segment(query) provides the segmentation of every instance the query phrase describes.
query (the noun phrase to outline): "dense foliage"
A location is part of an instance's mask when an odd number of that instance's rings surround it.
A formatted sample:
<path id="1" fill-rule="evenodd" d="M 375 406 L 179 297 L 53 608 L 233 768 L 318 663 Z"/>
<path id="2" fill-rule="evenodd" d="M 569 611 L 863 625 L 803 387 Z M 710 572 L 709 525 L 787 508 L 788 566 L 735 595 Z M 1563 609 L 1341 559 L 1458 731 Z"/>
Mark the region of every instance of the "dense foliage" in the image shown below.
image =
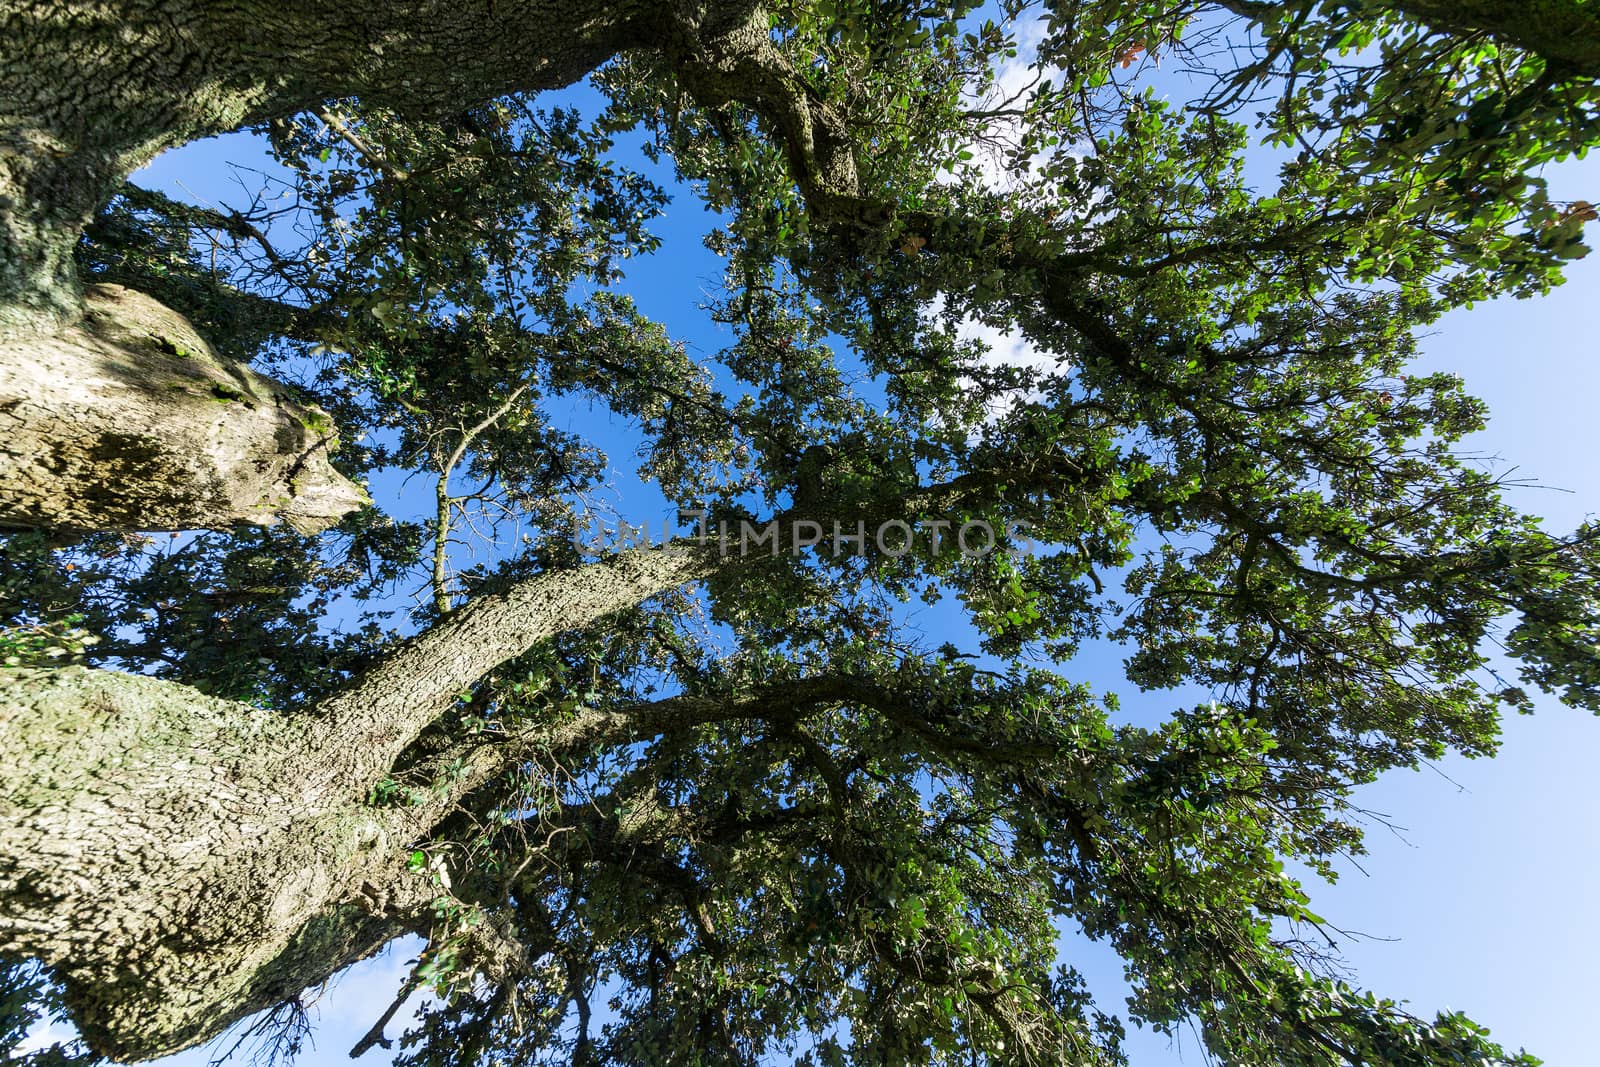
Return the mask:
<path id="1" fill-rule="evenodd" d="M 566 415 L 592 398 L 627 420 L 663 502 L 721 520 L 988 522 L 1011 551 L 969 557 L 920 533 L 909 550 L 734 559 L 710 579 L 534 649 L 465 692 L 371 803 L 392 806 L 435 786 L 464 741 L 549 726 L 414 851 L 413 863 L 445 872 L 417 978 L 440 995 L 405 1043 L 400 1063 L 1120 1063 L 1118 1005 L 1095 999 L 1073 967 L 1064 929 L 1110 943 L 1127 963 L 1131 1018 L 1168 1029 L 1194 1021 L 1224 1063 L 1525 1063 L 1457 1013 L 1426 1019 L 1344 984 L 1317 952 L 1321 922 L 1287 867 L 1322 871 L 1361 847 L 1356 786 L 1449 752 L 1492 753 L 1500 714 L 1528 697 L 1488 668 L 1497 642 L 1521 663 L 1521 682 L 1599 708 L 1596 530 L 1551 534 L 1501 501 L 1496 480 L 1452 451 L 1485 415 L 1451 376 L 1409 373 L 1417 329 L 1455 306 L 1556 285 L 1595 209 L 1547 198 L 1536 170 L 1600 140 L 1600 76 L 1508 24 L 1444 25 L 1377 3 L 1185 4 L 1076 0 L 975 10 L 872 0 L 773 5 L 772 34 L 816 108 L 841 117 L 856 172 L 848 183 L 810 165 L 771 101 L 690 85 L 642 52 L 618 56 L 592 79 L 603 103 L 584 112 L 514 96 L 424 121 L 347 99 L 260 131 L 285 172 L 237 212 L 182 203 L 130 185 L 100 213 L 79 251 L 85 271 L 157 294 L 233 353 L 303 388 L 341 427 L 345 473 L 436 487 L 421 510 L 386 498 L 315 539 L 278 528 L 177 536 L 8 537 L 0 559 L 9 662 L 69 658 L 160 675 L 287 715 L 356 675 L 395 641 L 520 575 L 584 562 L 568 531 L 605 486 L 608 458 Z M 707 246 L 727 264 L 722 290 L 700 311 L 726 331 L 723 351 L 693 354 L 629 300 L 625 261 L 656 251 L 655 218 L 713 208 Z M 1124 650 L 1127 688 L 1170 694 L 1171 715 L 1144 726 L 1117 712 L 1118 679 L 1077 675 L 1074 654 L 1109 640 Z M 639 140 L 678 180 L 668 191 L 624 164 Z M 905 604 L 959 604 L 930 639 Z M 1037 359 L 993 359 L 982 335 L 1023 338 Z"/>

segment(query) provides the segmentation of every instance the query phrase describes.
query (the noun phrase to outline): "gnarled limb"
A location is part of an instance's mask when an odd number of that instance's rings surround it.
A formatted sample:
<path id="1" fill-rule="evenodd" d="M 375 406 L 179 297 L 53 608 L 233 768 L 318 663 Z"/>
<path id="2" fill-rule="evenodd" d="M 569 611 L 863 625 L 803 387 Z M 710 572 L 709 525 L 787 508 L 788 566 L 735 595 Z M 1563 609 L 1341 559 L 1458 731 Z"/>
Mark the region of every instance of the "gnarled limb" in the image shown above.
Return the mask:
<path id="1" fill-rule="evenodd" d="M 711 553 L 646 550 L 528 579 L 503 594 L 482 598 L 389 656 L 343 694 L 289 718 L 145 676 L 79 668 L 0 671 L 0 951 L 55 966 L 84 1038 L 99 1052 L 125 1061 L 161 1056 L 206 1040 L 239 1018 L 296 994 L 407 931 L 427 928 L 427 906 L 438 890 L 405 863 L 409 848 L 455 807 L 456 794 L 447 791 L 417 804 L 381 809 L 367 803 L 372 789 L 416 736 L 486 672 L 544 638 L 587 624 L 699 576 L 718 564 Z"/>
<path id="2" fill-rule="evenodd" d="M 216 354 L 180 315 L 140 293 L 110 285 L 90 289 L 84 321 L 49 334 L 0 340 L 0 520 L 0 528 L 179 530 L 283 521 L 302 532 L 317 532 L 368 501 L 364 490 L 331 467 L 328 456 L 337 444 L 331 420 L 321 411 L 293 400 L 282 386 Z"/>

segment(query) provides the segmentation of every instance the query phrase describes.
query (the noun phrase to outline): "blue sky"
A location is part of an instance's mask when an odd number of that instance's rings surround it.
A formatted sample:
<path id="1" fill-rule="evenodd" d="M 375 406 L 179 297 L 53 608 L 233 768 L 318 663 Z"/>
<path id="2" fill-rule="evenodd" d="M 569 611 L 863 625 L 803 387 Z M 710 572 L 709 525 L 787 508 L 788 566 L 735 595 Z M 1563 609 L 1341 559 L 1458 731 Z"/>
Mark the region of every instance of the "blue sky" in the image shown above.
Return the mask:
<path id="1" fill-rule="evenodd" d="M 1592 909 L 1600 883 L 1600 828 L 1593 761 L 1600 752 L 1600 720 L 1539 694 L 1536 714 L 1507 719 L 1501 753 L 1493 760 L 1446 759 L 1435 770 L 1392 774 L 1365 791 L 1365 803 L 1408 830 L 1401 836 L 1378 828 L 1369 835 L 1370 856 L 1335 887 L 1317 895 L 1318 910 L 1348 928 L 1399 940 L 1353 943 L 1346 953 L 1364 984 L 1422 1007 L 1456 1007 L 1490 1026 L 1503 1044 L 1525 1046 L 1557 1067 L 1577 1067 L 1595 1062 L 1590 1016 L 1600 953 L 1600 919 Z M 1512 490 L 1512 500 L 1559 532 L 1600 510 L 1600 419 L 1600 343 L 1593 324 L 1600 305 L 1600 255 L 1573 265 L 1567 284 L 1543 299 L 1497 301 L 1447 316 L 1425 340 L 1422 367 L 1454 371 L 1491 406 L 1492 422 L 1468 444 L 1541 487 Z M 1550 169 L 1553 192 L 1560 199 L 1592 198 L 1600 188 L 1600 157 Z"/>
<path id="2" fill-rule="evenodd" d="M 1590 783 L 1600 743 L 1600 721 L 1539 695 L 1536 714 L 1507 720 L 1502 753 L 1494 761 L 1449 759 L 1422 772 L 1393 773 L 1365 791 L 1360 800 L 1403 831 L 1373 825 L 1367 855 L 1334 886 L 1313 887 L 1313 906 L 1336 926 L 1369 935 L 1340 945 L 1357 984 L 1409 1001 L 1419 1015 L 1446 1007 L 1467 1011 L 1510 1047 L 1524 1046 L 1556 1067 L 1580 1067 L 1594 1061 L 1589 1013 L 1600 952 L 1600 918 L 1593 909 L 1600 872 L 1600 824 Z M 1513 489 L 1513 500 L 1559 532 L 1594 512 L 1600 499 L 1599 343 L 1595 323 L 1600 307 L 1600 255 L 1571 266 L 1569 283 L 1544 299 L 1496 301 L 1445 317 L 1424 341 L 1423 367 L 1457 372 L 1491 406 L 1492 424 L 1468 446 L 1540 487 Z M 698 306 L 718 283 L 718 263 L 698 245 L 706 221 L 698 202 L 684 196 L 659 228 L 667 244 L 660 255 L 633 263 L 627 287 L 639 305 L 707 357 L 723 344 Z M 306 1066 L 338 1063 L 398 989 L 415 944 L 405 944 L 341 977 L 317 1002 L 315 1045 L 301 1057 Z M 186 197 L 241 203 L 224 162 L 258 162 L 258 147 L 237 135 L 169 152 L 134 180 Z M 1129 1047 L 1136 1065 L 1205 1062 L 1192 1035 L 1176 1046 L 1163 1037 L 1134 1032 Z M 1555 197 L 1600 201 L 1599 156 L 1550 169 Z M 1084 949 L 1084 970 L 1116 1007 L 1117 965 L 1109 951 Z M 162 1062 L 200 1067 L 229 1044 L 230 1039 Z M 1114 657 L 1101 656 L 1082 667 L 1106 686 L 1118 668 Z M 629 498 L 625 516 L 658 520 L 655 502 Z M 619 490 L 634 482 L 626 451 L 613 456 Z M 591 418 L 574 411 L 575 430 Z M 364 1062 L 386 1062 L 380 1050 Z M 927 625 L 945 625 L 934 612 Z"/>

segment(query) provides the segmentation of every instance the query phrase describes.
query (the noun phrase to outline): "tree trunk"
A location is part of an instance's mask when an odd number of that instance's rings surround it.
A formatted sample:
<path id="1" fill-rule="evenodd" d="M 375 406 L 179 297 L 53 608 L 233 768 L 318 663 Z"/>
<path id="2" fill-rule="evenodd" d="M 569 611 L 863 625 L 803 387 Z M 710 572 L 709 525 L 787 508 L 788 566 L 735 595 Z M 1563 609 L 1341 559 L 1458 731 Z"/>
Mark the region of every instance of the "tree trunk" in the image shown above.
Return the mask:
<path id="1" fill-rule="evenodd" d="M 432 883 L 405 863 L 410 848 L 453 809 L 460 793 L 444 790 L 425 803 L 380 809 L 367 803 L 371 791 L 419 733 L 488 670 L 545 637 L 584 625 L 719 567 L 711 550 L 639 550 L 578 569 L 531 577 L 503 595 L 486 597 L 401 648 L 343 694 L 293 717 L 202 695 L 187 687 L 146 677 L 81 668 L 0 671 L 0 954 L 41 960 L 55 968 L 80 1031 L 95 1051 L 122 1060 L 151 1059 L 206 1041 L 236 1020 L 305 989 L 409 930 L 426 928 Z"/>
<path id="2" fill-rule="evenodd" d="M 621 47 L 640 43 L 667 7 L 642 1 L 598 6 L 564 0 L 342 4 L 303 0 L 260 0 L 223 4 L 191 0 L 155 4 L 130 0 L 0 0 L 0 38 L 7 42 L 0 64 L 0 332 L 35 331 L 43 316 L 72 321 L 78 312 L 71 252 L 78 233 L 123 178 L 167 147 L 302 110 L 329 98 L 351 95 L 406 110 L 447 109 L 509 92 L 571 84 Z"/>
<path id="3" fill-rule="evenodd" d="M 131 0 L 0 0 L 0 38 L 7 42 L 0 64 L 0 333 L 37 330 L 41 317 L 71 320 L 78 314 L 71 248 L 92 215 L 127 175 L 168 147 L 304 110 L 327 100 L 350 95 L 411 114 L 446 112 L 506 94 L 567 86 L 626 48 L 700 48 L 745 23 L 757 6 L 747 0 L 630 0 L 602 5 L 568 0 L 418 0 L 374 5 L 294 0 L 248 0 L 225 4 L 180 0 L 156 4 Z"/>
<path id="4" fill-rule="evenodd" d="M 71 668 L 58 671 L 7 671 L 1 680 L 0 771 L 6 782 L 0 804 L 0 937 L 11 955 L 37 958 L 57 968 L 78 1028 L 95 1051 L 119 1059 L 149 1058 L 192 1045 L 241 1017 L 368 953 L 407 927 L 401 916 L 364 916 L 348 906 L 368 869 L 405 872 L 395 860 L 393 813 L 310 795 L 299 786 L 317 754 L 298 745 L 298 720 L 199 695 L 186 687 L 137 676 Z"/>

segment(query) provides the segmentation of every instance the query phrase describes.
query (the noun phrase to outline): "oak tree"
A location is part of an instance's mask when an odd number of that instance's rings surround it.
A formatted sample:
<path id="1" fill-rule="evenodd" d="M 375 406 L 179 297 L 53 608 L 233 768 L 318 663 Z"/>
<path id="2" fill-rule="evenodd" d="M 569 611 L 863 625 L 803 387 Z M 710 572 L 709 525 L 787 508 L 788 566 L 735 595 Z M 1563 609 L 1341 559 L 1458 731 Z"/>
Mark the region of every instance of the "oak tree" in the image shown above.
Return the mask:
<path id="1" fill-rule="evenodd" d="M 1600 11 L 1584 3 L 1005 1 L 992 10 L 880 0 L 630 3 L 148 3 L 0 2 L 0 361 L 4 630 L 0 748 L 0 1036 L 15 1042 L 40 1010 L 64 1013 L 83 1040 L 41 1056 L 144 1060 L 194 1045 L 259 1011 L 291 1041 L 300 993 L 407 933 L 427 939 L 408 986 L 437 994 L 403 1044 L 400 1063 L 1121 1063 L 1121 1023 L 1073 969 L 1066 926 L 1114 946 L 1129 970 L 1132 1018 L 1166 1030 L 1194 1022 L 1217 1057 L 1238 1064 L 1532 1063 L 1456 1012 L 1424 1019 L 1333 974 L 1315 945 L 1322 922 L 1290 866 L 1321 873 L 1361 846 L 1359 788 L 1389 769 L 1494 750 L 1499 715 L 1535 685 L 1596 708 L 1597 530 L 1548 533 L 1454 448 L 1485 416 L 1452 375 L 1412 373 L 1417 330 L 1456 306 L 1556 285 L 1595 208 L 1548 198 L 1538 168 L 1600 141 Z M 559 416 L 576 399 L 598 401 L 634 426 L 645 476 L 665 499 L 737 534 L 590 554 L 570 534 L 608 460 Z M 711 208 L 707 246 L 726 267 L 706 314 L 728 345 L 703 359 L 630 300 L 622 262 L 656 250 L 653 218 Z M 235 128 L 255 131 L 281 168 L 253 204 L 187 204 L 127 180 L 161 149 Z M 1138 726 L 1116 712 L 1117 679 L 1077 677 L 1073 656 L 1108 640 L 1125 650 L 1126 684 L 1171 699 L 1162 721 Z M 960 604 L 949 642 L 920 635 L 902 605 L 916 598 Z M 422 512 L 361 488 L 396 468 L 434 487 Z M 973 326 L 1023 339 L 1039 357 L 1024 364 L 990 359 Z M 586 114 L 538 95 L 587 78 L 603 102 Z M 669 190 L 623 163 L 623 137 L 672 170 Z M 511 534 L 517 547 L 466 564 L 462 546 Z M 1522 674 L 1503 680 L 1487 657 L 1498 640 Z M 1180 103 L 1147 87 L 1189 69 Z M 356 1051 L 387 1042 L 385 1015 Z"/>

